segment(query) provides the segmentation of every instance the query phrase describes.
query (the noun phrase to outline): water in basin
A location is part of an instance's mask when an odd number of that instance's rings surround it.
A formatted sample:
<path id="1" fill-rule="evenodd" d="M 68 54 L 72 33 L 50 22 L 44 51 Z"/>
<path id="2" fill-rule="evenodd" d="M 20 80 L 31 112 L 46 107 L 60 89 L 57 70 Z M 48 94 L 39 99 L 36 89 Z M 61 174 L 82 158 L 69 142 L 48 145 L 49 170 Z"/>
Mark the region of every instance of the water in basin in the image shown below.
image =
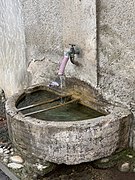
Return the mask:
<path id="1" fill-rule="evenodd" d="M 103 114 L 97 111 L 83 105 L 77 101 L 70 104 L 66 104 L 60 107 L 43 112 L 30 115 L 32 117 L 43 120 L 50 121 L 76 121 L 89 119 L 98 117 L 103 115 Z M 55 99 L 58 98 L 58 95 L 48 91 L 43 90 L 41 91 L 34 92 L 23 97 L 17 105 L 17 108 L 19 108 L 27 106 L 31 104 L 32 104 L 43 101 L 47 101 L 51 99 Z M 28 113 L 37 111 L 42 109 L 46 109 L 61 104 L 61 98 L 51 103 L 44 104 L 34 107 L 20 111 L 24 114 L 26 114 Z M 72 99 L 69 97 L 64 97 L 62 101 L 67 102 Z"/>

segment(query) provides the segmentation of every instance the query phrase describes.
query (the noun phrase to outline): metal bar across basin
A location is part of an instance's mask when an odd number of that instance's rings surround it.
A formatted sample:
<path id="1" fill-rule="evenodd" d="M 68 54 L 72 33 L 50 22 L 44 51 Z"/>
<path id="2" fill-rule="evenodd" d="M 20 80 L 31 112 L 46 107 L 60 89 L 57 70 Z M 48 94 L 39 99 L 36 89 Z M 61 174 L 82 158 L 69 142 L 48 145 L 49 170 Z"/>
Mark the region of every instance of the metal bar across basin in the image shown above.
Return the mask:
<path id="1" fill-rule="evenodd" d="M 26 115 L 24 116 L 27 116 L 39 113 L 43 112 L 54 109 L 60 107 L 61 107 L 68 104 L 78 101 L 80 100 L 78 99 L 74 99 L 72 100 L 71 100 L 65 103 L 61 104 L 51 107 L 44 109 L 43 109 L 36 111 L 24 114 Z"/>
<path id="2" fill-rule="evenodd" d="M 70 97 L 70 95 L 65 96 L 57 97 L 57 98 L 46 101 L 44 101 L 34 104 L 20 108 L 17 110 L 20 111 L 28 109 L 41 105 L 49 103 L 54 102 L 64 97 Z"/>

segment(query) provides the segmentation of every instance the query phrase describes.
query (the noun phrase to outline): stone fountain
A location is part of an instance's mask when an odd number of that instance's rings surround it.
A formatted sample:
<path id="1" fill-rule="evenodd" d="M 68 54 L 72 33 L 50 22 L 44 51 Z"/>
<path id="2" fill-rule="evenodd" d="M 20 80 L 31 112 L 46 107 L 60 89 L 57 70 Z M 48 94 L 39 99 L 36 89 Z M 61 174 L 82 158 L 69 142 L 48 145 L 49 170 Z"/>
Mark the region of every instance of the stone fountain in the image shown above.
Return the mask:
<path id="1" fill-rule="evenodd" d="M 98 92 L 85 83 L 81 81 L 74 79 L 68 79 L 68 87 L 65 95 L 70 95 L 71 100 L 75 99 L 79 99 L 79 103 L 87 108 L 91 108 L 101 114 L 92 118 L 86 118 L 77 120 L 73 120 L 71 116 L 69 119 L 63 118 L 62 121 L 57 118 L 57 122 L 52 116 L 50 119 L 46 116 L 44 119 L 31 116 L 31 112 L 27 117 L 26 112 L 17 110 L 36 102 L 35 101 L 36 97 L 38 97 L 40 101 L 47 96 L 47 92 L 56 96 L 57 97 L 62 97 L 62 94 L 51 89 L 43 85 L 38 85 L 30 87 L 16 94 L 9 98 L 6 104 L 6 108 L 8 123 L 9 133 L 12 141 L 15 147 L 27 158 L 28 154 L 32 157 L 38 159 L 38 158 L 43 160 L 43 162 L 52 162 L 58 164 L 78 164 L 84 162 L 88 162 L 108 156 L 127 147 L 128 146 L 129 134 L 131 119 L 131 113 L 126 109 L 120 105 L 114 105 L 107 102 L 98 94 Z M 43 92 L 44 94 L 40 100 L 40 97 Z M 59 112 L 62 110 L 58 107 Z M 51 96 L 47 99 L 51 100 Z M 66 109 L 66 110 L 68 114 L 68 109 Z"/>

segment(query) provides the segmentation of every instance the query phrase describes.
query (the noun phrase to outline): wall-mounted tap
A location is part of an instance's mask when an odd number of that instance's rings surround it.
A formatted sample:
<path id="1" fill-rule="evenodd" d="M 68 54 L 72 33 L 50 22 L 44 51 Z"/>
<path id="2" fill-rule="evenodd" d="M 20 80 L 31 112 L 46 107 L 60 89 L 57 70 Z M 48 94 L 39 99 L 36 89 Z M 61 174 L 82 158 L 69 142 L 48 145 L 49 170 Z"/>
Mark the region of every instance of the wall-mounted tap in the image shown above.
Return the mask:
<path id="1" fill-rule="evenodd" d="M 56 80 L 49 83 L 48 87 L 54 88 L 57 87 L 62 87 L 63 85 L 64 84 L 60 84 L 66 80 L 63 81 L 63 78 L 66 78 L 62 75 L 64 75 L 65 68 L 68 61 L 70 58 L 71 63 L 72 63 L 77 66 L 81 65 L 76 61 L 74 60 L 75 58 L 76 53 L 78 56 L 80 52 L 79 49 L 75 48 L 75 45 L 73 44 L 68 44 L 71 46 L 69 50 L 64 53 L 64 56 L 60 64 L 58 72 L 59 78 Z"/>
<path id="2" fill-rule="evenodd" d="M 64 73 L 65 68 L 68 61 L 70 59 L 71 62 L 77 66 L 79 66 L 79 63 L 76 61 L 74 61 L 75 57 L 75 54 L 79 54 L 80 53 L 79 49 L 76 48 L 75 50 L 75 45 L 73 44 L 68 44 L 71 46 L 69 50 L 70 51 L 68 51 L 64 53 L 64 57 L 60 64 L 59 71 L 58 70 L 58 75 L 63 75 Z"/>

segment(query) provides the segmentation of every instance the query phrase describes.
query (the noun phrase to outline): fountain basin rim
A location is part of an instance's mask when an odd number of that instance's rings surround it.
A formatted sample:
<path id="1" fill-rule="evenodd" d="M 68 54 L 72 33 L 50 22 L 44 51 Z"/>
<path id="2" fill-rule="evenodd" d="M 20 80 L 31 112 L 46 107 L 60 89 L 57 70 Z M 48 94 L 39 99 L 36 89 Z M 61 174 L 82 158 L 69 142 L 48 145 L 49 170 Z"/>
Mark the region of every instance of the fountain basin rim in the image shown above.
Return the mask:
<path id="1" fill-rule="evenodd" d="M 81 122 L 83 125 L 85 120 L 86 125 L 88 123 L 93 123 L 95 120 L 96 118 L 96 122 L 100 122 L 101 118 L 103 120 L 110 118 L 110 119 L 114 118 L 114 119 L 120 116 L 121 117 L 125 117 L 126 114 L 127 116 L 132 113 L 131 112 L 123 107 L 115 107 L 112 111 L 107 114 L 100 117 L 88 119 L 85 119 L 77 121 L 61 121 L 47 121 L 39 119 L 29 116 L 27 116 L 27 117 L 20 112 L 18 112 L 18 108 L 17 110 L 16 105 L 17 101 L 19 101 L 19 98 L 25 96 L 27 93 L 32 92 L 39 90 L 46 90 L 54 92 L 55 91 L 50 90 L 50 88 L 49 88 L 43 84 L 37 84 L 39 85 L 34 85 L 30 87 L 23 90 L 21 90 L 17 93 L 16 93 L 7 100 L 6 103 L 5 108 L 6 106 L 6 111 L 7 115 L 9 115 L 14 118 L 17 118 L 18 120 L 26 122 L 26 121 L 30 121 L 32 123 L 37 123 L 38 125 L 40 124 L 58 126 L 58 124 L 62 126 L 65 125 L 71 126 L 79 124 L 80 126 Z M 57 95 L 57 92 L 56 93 Z"/>
<path id="2" fill-rule="evenodd" d="M 129 110 L 124 107 L 117 107 L 114 105 L 106 107 L 109 112 L 109 114 L 95 118 L 76 121 L 68 121 L 64 122 L 54 121 L 47 121 L 34 118 L 30 116 L 25 117 L 21 112 L 17 112 L 16 103 L 19 97 L 23 98 L 20 96 L 29 90 L 27 89 L 17 93 L 8 99 L 6 103 L 6 110 L 8 123 L 9 133 L 12 141 L 17 148 L 27 157 L 28 152 L 27 149 L 30 149 L 32 155 L 35 158 L 41 157 L 43 161 L 48 161 L 59 164 L 65 163 L 66 164 L 79 164 L 83 162 L 87 162 L 109 156 L 113 153 L 118 149 L 122 149 L 126 147 L 128 143 L 129 139 L 129 131 L 132 118 Z M 41 91 L 41 85 L 39 89 Z M 32 88 L 28 89 L 32 91 Z M 38 90 L 38 87 L 35 88 Z"/>

